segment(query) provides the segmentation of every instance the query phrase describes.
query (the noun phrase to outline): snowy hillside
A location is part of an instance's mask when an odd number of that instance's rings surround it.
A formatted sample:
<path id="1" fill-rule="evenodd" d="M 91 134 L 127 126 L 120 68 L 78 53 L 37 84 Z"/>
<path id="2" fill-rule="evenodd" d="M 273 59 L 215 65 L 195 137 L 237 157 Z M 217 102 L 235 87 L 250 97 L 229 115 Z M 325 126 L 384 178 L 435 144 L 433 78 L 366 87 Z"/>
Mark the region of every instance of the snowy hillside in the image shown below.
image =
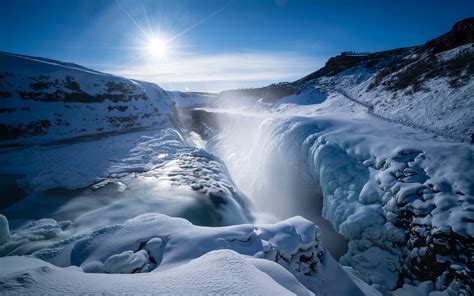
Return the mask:
<path id="1" fill-rule="evenodd" d="M 170 124 L 173 102 L 161 88 L 154 84 L 131 80 L 95 71 L 76 65 L 50 60 L 0 52 L 0 140 L 2 144 L 11 143 L 23 143 L 54 140 L 115 131 L 122 131 L 126 129 L 152 126 L 157 124 L 161 126 Z"/>
<path id="2" fill-rule="evenodd" d="M 474 115 L 472 111 L 474 105 L 474 18 L 469 18 L 455 24 L 451 31 L 421 46 L 371 53 L 360 53 L 344 52 L 340 55 L 330 59 L 323 68 L 297 81 L 290 83 L 281 83 L 258 89 L 227 91 L 220 93 L 223 99 L 231 100 L 244 96 L 262 99 L 267 102 L 275 102 L 303 104 L 311 104 L 320 103 L 329 93 L 342 92 L 347 96 L 344 104 L 349 105 L 355 102 L 364 107 L 372 114 L 447 138 L 465 142 L 472 142 L 474 131 Z"/>

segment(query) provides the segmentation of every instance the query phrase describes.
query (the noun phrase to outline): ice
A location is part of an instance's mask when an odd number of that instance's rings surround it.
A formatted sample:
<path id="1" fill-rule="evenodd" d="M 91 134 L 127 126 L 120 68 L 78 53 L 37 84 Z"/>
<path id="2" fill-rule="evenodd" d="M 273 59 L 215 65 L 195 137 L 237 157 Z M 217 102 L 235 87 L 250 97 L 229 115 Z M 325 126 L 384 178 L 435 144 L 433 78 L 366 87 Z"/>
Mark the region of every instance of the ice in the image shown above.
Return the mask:
<path id="1" fill-rule="evenodd" d="M 30 221 L 13 233 L 8 238 L 8 240 L 4 240 L 4 243 L 0 244 L 0 255 L 4 256 L 12 252 L 16 254 L 29 254 L 31 246 L 39 246 L 45 241 L 52 240 L 58 237 L 69 224 L 69 221 L 64 221 L 58 222 L 53 219 L 46 218 L 34 221 Z M 4 233 L 8 234 L 8 223 L 4 216 L 2 216 Z M 27 244 L 31 242 L 31 245 Z"/>
<path id="2" fill-rule="evenodd" d="M 3 245 L 7 243 L 10 239 L 10 235 L 9 226 L 7 218 L 3 215 L 0 215 L 0 245 Z"/>
<path id="3" fill-rule="evenodd" d="M 148 263 L 150 259 L 146 250 L 141 250 L 135 253 L 129 249 L 129 251 L 125 251 L 119 254 L 113 255 L 106 260 L 103 266 L 103 271 L 106 273 L 134 273 L 139 272 L 146 271 L 150 268 Z"/>

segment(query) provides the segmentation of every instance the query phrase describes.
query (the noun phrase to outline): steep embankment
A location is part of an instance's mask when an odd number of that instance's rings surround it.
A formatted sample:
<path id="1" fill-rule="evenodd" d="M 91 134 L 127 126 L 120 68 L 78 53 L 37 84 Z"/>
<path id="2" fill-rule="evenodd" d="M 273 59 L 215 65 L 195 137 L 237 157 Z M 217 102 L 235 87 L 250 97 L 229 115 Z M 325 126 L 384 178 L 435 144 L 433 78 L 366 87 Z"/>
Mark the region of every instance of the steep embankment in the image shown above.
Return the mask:
<path id="1" fill-rule="evenodd" d="M 321 102 L 328 93 L 341 90 L 369 107 L 372 114 L 387 118 L 395 122 L 403 122 L 413 127 L 457 141 L 472 142 L 474 131 L 473 99 L 474 87 L 474 18 L 469 18 L 455 24 L 449 32 L 423 45 L 373 53 L 356 53 L 346 52 L 328 60 L 324 67 L 295 82 L 277 84 L 257 89 L 225 91 L 221 93 L 221 98 L 230 101 L 243 96 L 263 99 L 263 101 L 274 103 L 285 102 L 300 104 L 312 104 Z M 349 99 L 345 104 L 352 104 Z"/>
<path id="2" fill-rule="evenodd" d="M 209 137 L 208 148 L 224 160 L 238 187 L 252 199 L 258 210 L 274 215 L 279 218 L 300 214 L 316 222 L 321 228 L 322 240 L 335 255 L 342 255 L 340 262 L 352 268 L 355 273 L 367 282 L 385 292 L 400 289 L 413 289 L 419 293 L 423 291 L 470 292 L 472 284 L 470 254 L 473 247 L 472 209 L 474 193 L 470 176 L 474 174 L 472 167 L 473 148 L 471 144 L 450 142 L 413 129 L 406 129 L 372 117 L 350 117 L 330 110 L 313 117 L 304 117 L 278 112 L 247 113 L 214 109 L 203 109 L 192 112 L 198 133 Z M 348 243 L 347 248 L 340 239 L 341 235 Z M 328 220 L 333 227 L 327 227 Z"/>
<path id="3" fill-rule="evenodd" d="M 158 124 L 163 127 L 169 125 L 173 109 L 173 101 L 169 98 L 168 94 L 155 84 L 131 80 L 91 70 L 78 65 L 51 60 L 7 53 L 0 53 L 0 140 L 2 144 L 23 143 L 38 141 L 47 141 L 108 132 L 121 131 L 132 128 L 146 127 Z"/>

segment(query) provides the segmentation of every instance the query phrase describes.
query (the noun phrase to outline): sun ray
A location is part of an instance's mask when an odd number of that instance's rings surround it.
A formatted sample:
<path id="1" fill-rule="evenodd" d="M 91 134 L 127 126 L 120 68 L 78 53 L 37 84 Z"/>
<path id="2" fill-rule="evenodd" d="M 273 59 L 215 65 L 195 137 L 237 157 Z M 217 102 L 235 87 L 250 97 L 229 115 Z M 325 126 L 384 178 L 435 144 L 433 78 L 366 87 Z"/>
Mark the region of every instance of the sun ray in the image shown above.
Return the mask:
<path id="1" fill-rule="evenodd" d="M 146 11 L 143 5 L 143 2 L 140 0 L 140 5 L 144 14 L 145 18 L 146 21 L 150 31 L 151 31 L 152 34 L 156 34 L 154 32 L 154 29 L 152 25 L 151 24 L 150 20 Z"/>
<path id="2" fill-rule="evenodd" d="M 142 33 L 146 35 L 147 34 L 145 30 L 143 28 L 124 7 L 120 4 L 118 0 L 115 1 L 117 5 L 130 19 Z"/>
<path id="3" fill-rule="evenodd" d="M 202 24 L 216 15 L 220 13 L 226 8 L 233 2 L 236 0 L 229 0 L 225 5 L 218 9 L 213 12 L 205 17 L 194 24 L 190 26 L 184 30 L 170 38 L 170 41 L 177 39 L 181 37 L 200 25 Z"/>

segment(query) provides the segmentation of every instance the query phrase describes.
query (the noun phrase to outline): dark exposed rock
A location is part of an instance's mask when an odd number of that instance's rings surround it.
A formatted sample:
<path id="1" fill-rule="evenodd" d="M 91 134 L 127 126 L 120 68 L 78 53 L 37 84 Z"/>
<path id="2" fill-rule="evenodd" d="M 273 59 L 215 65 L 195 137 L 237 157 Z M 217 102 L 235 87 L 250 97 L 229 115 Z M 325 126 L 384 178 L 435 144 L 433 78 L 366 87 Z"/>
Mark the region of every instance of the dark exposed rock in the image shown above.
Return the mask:
<path id="1" fill-rule="evenodd" d="M 133 115 L 123 116 L 107 116 L 107 121 L 113 125 L 117 127 L 122 126 L 127 128 L 132 127 L 133 127 L 138 119 L 139 116 L 136 114 L 131 114 Z"/>
<path id="2" fill-rule="evenodd" d="M 422 280 L 426 280 L 441 279 L 438 289 L 444 289 L 454 283 L 463 290 L 470 295 L 474 286 L 474 261 L 472 260 L 474 253 L 474 238 L 464 236 L 452 231 L 450 228 L 446 230 L 434 230 L 427 226 L 412 225 L 408 230 L 407 255 L 407 272 L 404 276 L 411 279 Z"/>
<path id="3" fill-rule="evenodd" d="M 67 88 L 74 91 L 80 91 L 80 87 L 79 83 L 76 82 L 72 76 L 67 75 L 65 78 L 66 80 L 64 84 L 66 88 Z"/>
<path id="4" fill-rule="evenodd" d="M 0 89 L 0 99 L 4 98 L 8 98 L 12 96 L 11 93 L 5 91 L 1 91 Z"/>
<path id="5" fill-rule="evenodd" d="M 432 53 L 437 53 L 455 48 L 462 45 L 469 43 L 474 43 L 474 17 L 470 17 L 460 21 L 455 24 L 450 31 L 437 38 L 434 39 L 426 43 L 418 48 L 417 51 L 431 50 Z"/>
<path id="6" fill-rule="evenodd" d="M 230 99 L 236 98 L 235 99 L 247 96 L 251 96 L 263 98 L 265 101 L 269 101 L 276 100 L 283 97 L 295 94 L 299 91 L 298 87 L 293 85 L 290 83 L 277 83 L 279 84 L 274 84 L 264 87 L 260 88 L 248 89 L 243 89 L 222 91 L 219 96 Z"/>
<path id="7" fill-rule="evenodd" d="M 107 108 L 109 112 L 115 110 L 119 110 L 117 111 L 123 112 L 127 110 L 128 108 L 128 106 L 122 105 L 119 105 L 115 106 L 108 106 Z"/>
<path id="8" fill-rule="evenodd" d="M 8 140 L 15 139 L 19 137 L 28 137 L 42 135 L 46 134 L 51 124 L 49 120 L 35 120 L 37 121 L 32 121 L 26 124 L 21 123 L 17 125 L 12 125 L 0 124 L 0 140 Z"/>

